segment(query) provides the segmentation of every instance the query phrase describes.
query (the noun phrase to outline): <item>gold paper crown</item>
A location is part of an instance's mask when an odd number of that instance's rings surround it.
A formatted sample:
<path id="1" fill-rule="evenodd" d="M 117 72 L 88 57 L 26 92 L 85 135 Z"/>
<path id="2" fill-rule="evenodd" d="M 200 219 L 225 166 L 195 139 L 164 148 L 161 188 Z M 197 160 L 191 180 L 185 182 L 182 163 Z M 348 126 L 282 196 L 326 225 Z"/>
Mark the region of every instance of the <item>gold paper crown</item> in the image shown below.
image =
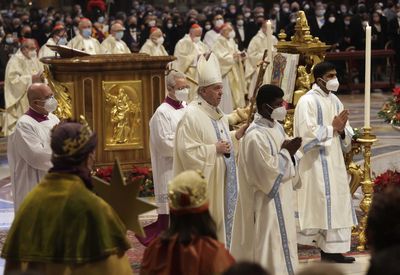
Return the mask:
<path id="1" fill-rule="evenodd" d="M 75 154 L 78 151 L 83 148 L 90 139 L 93 133 L 84 116 L 80 115 L 79 123 L 82 124 L 78 137 L 74 138 L 69 138 L 63 141 L 63 154 L 55 154 L 58 156 L 71 156 Z"/>
<path id="2" fill-rule="evenodd" d="M 208 205 L 207 187 L 207 183 L 204 177 L 200 171 L 189 170 L 181 173 L 177 176 L 170 182 L 168 186 L 169 190 L 169 202 L 171 211 L 181 211 L 181 210 L 189 212 L 198 212 L 195 210 L 201 208 Z M 205 209 L 209 208 L 205 207 Z"/>

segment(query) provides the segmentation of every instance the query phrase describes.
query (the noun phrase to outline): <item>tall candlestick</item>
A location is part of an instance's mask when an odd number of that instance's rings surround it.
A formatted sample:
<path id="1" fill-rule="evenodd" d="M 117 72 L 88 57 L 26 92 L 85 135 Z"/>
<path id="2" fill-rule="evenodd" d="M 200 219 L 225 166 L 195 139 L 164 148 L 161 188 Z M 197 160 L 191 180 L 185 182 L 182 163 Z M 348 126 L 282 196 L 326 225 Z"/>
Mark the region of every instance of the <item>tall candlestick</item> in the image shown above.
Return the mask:
<path id="1" fill-rule="evenodd" d="M 364 127 L 366 128 L 370 128 L 370 90 L 371 62 L 371 26 L 367 25 L 366 30 L 366 35 L 365 56 L 365 100 L 364 109 L 365 107 L 364 114 Z"/>
<path id="2" fill-rule="evenodd" d="M 267 62 L 271 63 L 269 64 L 271 65 L 267 67 L 266 72 L 264 76 L 264 80 L 263 83 L 269 84 L 271 81 L 272 69 L 273 49 L 273 35 L 272 24 L 270 20 L 268 20 L 266 24 L 267 30 L 266 28 L 267 44 Z"/>

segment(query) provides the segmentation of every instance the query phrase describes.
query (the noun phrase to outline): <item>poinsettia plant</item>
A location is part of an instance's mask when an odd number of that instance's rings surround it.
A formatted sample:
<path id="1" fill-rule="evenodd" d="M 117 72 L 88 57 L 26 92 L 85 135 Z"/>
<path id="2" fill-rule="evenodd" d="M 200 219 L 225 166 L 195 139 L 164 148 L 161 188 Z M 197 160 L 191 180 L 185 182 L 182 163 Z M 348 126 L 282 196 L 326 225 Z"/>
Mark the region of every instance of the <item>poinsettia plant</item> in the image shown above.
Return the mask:
<path id="1" fill-rule="evenodd" d="M 400 87 L 398 87 L 393 89 L 393 96 L 389 101 L 384 104 L 382 108 L 378 113 L 379 117 L 384 119 L 385 121 L 386 122 L 391 124 L 395 126 L 400 126 Z"/>
<path id="2" fill-rule="evenodd" d="M 140 182 L 139 193 L 139 197 L 150 197 L 154 196 L 154 187 L 151 168 L 147 167 L 132 166 L 131 170 L 124 173 L 124 176 L 127 184 L 130 184 L 134 182 Z M 111 182 L 111 177 L 113 169 L 113 166 L 106 166 L 108 167 L 97 168 L 94 175 L 108 182 Z"/>
<path id="3" fill-rule="evenodd" d="M 381 174 L 377 177 L 375 178 L 374 183 L 374 191 L 375 193 L 379 193 L 386 189 L 387 187 L 392 186 L 396 186 L 400 187 L 400 172 L 395 171 L 391 170 L 387 170 L 387 171 Z"/>

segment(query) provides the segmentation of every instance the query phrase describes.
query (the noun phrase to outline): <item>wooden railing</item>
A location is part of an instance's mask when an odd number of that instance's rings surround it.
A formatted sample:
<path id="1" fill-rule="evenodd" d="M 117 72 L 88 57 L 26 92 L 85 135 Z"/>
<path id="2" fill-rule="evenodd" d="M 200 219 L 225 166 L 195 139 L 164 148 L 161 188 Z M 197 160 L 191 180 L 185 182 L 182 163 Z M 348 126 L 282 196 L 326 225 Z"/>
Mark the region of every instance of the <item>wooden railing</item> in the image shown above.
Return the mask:
<path id="1" fill-rule="evenodd" d="M 353 79 L 357 74 L 362 75 L 358 78 L 364 79 L 364 69 L 365 51 L 342 51 L 340 52 L 327 52 L 325 59 L 327 61 L 344 61 L 346 65 L 346 72 L 347 76 L 345 78 L 347 81 L 343 83 L 341 81 L 341 88 L 352 91 L 355 90 L 360 90 L 364 88 L 364 83 L 354 83 Z M 396 52 L 391 49 L 386 49 L 384 50 L 372 50 L 371 54 L 372 62 L 378 59 L 382 60 L 383 58 L 386 62 L 385 63 L 386 71 L 385 75 L 390 77 L 386 80 L 380 81 L 371 81 L 371 89 L 392 89 L 395 85 L 395 56 Z"/>

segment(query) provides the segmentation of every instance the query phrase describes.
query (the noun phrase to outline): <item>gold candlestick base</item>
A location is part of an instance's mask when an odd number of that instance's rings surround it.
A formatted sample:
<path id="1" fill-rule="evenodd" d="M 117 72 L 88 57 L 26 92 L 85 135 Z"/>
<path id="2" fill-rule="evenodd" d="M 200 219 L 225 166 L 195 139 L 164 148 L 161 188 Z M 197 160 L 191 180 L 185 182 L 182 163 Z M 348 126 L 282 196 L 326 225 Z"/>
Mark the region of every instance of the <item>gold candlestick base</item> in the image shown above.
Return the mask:
<path id="1" fill-rule="evenodd" d="M 371 127 L 365 128 L 363 128 L 363 134 L 356 140 L 361 143 L 364 150 L 363 151 L 364 158 L 363 181 L 361 182 L 361 186 L 364 196 L 360 204 L 360 207 L 364 214 L 362 220 L 360 221 L 358 235 L 359 244 L 357 247 L 357 251 L 365 251 L 367 241 L 365 232 L 368 213 L 372 202 L 373 187 L 373 183 L 371 179 L 371 148 L 373 143 L 377 141 L 376 135 L 371 134 Z"/>

